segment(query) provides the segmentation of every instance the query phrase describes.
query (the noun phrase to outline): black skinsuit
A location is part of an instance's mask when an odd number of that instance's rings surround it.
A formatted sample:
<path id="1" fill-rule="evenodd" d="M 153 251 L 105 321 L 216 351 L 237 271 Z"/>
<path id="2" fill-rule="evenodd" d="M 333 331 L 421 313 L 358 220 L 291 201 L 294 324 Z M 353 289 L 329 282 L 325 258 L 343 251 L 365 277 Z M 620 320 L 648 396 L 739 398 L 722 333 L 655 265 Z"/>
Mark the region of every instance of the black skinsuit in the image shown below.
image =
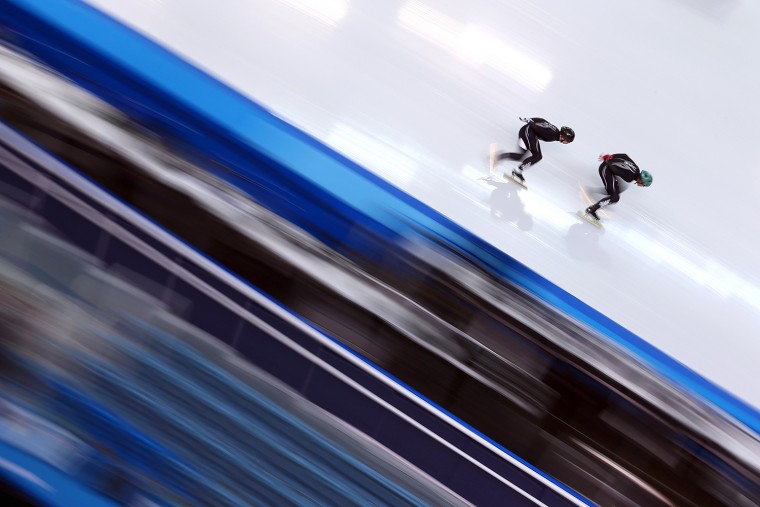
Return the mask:
<path id="1" fill-rule="evenodd" d="M 532 155 L 525 159 L 517 169 L 521 171 L 540 161 L 542 157 L 539 141 L 550 142 L 559 141 L 560 137 L 560 130 L 555 126 L 544 119 L 538 118 L 522 119 L 527 122 L 519 131 L 519 138 L 528 149 L 517 153 L 502 153 L 498 155 L 497 160 L 509 159 L 514 160 L 520 160 L 528 151 Z"/>
<path id="2" fill-rule="evenodd" d="M 591 207 L 595 211 L 600 208 L 613 204 L 619 201 L 620 187 L 617 177 L 627 182 L 632 182 L 640 178 L 641 173 L 639 168 L 632 159 L 625 154 L 614 154 L 608 159 L 603 161 L 599 167 L 599 175 L 603 182 L 605 190 L 609 195 L 599 201 Z"/>

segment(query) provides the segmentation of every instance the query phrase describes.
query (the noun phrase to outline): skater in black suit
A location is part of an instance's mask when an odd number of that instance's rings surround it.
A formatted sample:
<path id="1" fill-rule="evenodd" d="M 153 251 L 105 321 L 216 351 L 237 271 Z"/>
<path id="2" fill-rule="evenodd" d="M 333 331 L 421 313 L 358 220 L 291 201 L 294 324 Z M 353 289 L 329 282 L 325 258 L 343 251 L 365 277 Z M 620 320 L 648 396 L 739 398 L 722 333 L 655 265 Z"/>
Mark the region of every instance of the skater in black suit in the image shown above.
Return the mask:
<path id="1" fill-rule="evenodd" d="M 600 220 L 596 212 L 601 208 L 617 203 L 622 190 L 618 178 L 629 183 L 635 181 L 636 185 L 646 187 L 650 186 L 652 182 L 652 177 L 650 173 L 646 171 L 641 171 L 632 159 L 625 154 L 604 154 L 599 157 L 601 164 L 599 167 L 599 175 L 603 182 L 605 191 L 608 195 L 586 209 L 585 213 L 596 221 Z"/>
<path id="2" fill-rule="evenodd" d="M 574 131 L 570 128 L 565 126 L 558 128 L 544 119 L 536 117 L 537 118 L 519 118 L 526 123 L 520 130 L 518 135 L 521 151 L 516 153 L 509 153 L 505 152 L 501 153 L 496 156 L 497 161 L 506 159 L 517 160 L 521 160 L 527 152 L 531 155 L 523 161 L 518 168 L 512 171 L 512 176 L 523 184 L 525 180 L 522 174 L 525 169 L 537 163 L 542 159 L 542 155 L 539 141 L 550 142 L 558 141 L 563 144 L 567 144 L 573 141 L 575 137 Z"/>

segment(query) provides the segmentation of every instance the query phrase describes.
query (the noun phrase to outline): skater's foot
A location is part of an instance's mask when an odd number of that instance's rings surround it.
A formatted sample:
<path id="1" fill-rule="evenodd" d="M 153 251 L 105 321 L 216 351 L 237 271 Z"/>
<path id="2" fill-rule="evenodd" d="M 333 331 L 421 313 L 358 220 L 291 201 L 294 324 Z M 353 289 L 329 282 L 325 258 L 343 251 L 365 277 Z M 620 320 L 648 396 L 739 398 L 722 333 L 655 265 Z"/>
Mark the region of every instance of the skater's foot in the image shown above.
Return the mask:
<path id="1" fill-rule="evenodd" d="M 525 180 L 522 174 L 522 171 L 520 171 L 516 169 L 512 171 L 512 177 L 516 180 L 523 184 L 525 183 Z"/>
<path id="2" fill-rule="evenodd" d="M 598 222 L 600 219 L 596 212 L 599 209 L 594 206 L 589 206 L 585 211 L 586 215 L 587 215 Z"/>

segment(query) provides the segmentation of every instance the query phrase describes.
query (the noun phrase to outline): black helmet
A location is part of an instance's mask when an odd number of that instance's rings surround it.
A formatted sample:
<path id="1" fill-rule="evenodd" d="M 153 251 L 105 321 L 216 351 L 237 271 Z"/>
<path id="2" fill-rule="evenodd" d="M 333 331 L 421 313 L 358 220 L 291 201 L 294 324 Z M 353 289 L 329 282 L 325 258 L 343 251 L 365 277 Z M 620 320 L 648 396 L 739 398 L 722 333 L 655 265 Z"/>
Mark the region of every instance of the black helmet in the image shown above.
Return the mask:
<path id="1" fill-rule="evenodd" d="M 574 132 L 571 128 L 564 126 L 560 129 L 560 133 L 564 140 L 566 140 L 568 143 L 573 141 L 575 137 L 575 133 Z"/>

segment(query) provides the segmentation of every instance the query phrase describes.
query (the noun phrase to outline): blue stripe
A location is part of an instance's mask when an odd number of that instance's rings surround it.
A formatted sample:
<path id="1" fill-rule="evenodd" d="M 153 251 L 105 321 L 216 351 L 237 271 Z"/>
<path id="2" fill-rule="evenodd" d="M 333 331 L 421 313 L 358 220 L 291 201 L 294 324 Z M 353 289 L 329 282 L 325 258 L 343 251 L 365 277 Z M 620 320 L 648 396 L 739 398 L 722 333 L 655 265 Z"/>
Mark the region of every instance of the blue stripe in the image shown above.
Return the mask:
<path id="1" fill-rule="evenodd" d="M 691 370 L 487 243 L 292 126 L 148 40 L 78 0 L 8 0 L 0 18 L 7 29 L 21 31 L 11 40 L 106 99 L 149 122 L 171 118 L 173 133 L 191 145 L 213 153 L 238 172 L 224 176 L 277 209 L 283 216 L 303 225 L 334 231 L 333 243 L 350 242 L 350 223 L 359 223 L 379 236 L 392 240 L 409 233 L 414 225 L 428 231 L 463 253 L 560 310 L 596 329 L 627 349 L 676 384 L 711 402 L 760 435 L 760 412 Z M 290 202 L 307 186 L 323 204 L 337 208 L 349 223 L 318 223 L 310 216 L 324 216 L 318 207 L 300 198 Z M 267 189 L 280 195 L 262 198 L 261 183 L 276 182 Z M 280 191 L 282 181 L 295 186 L 294 192 Z M 266 166 L 270 173 L 256 172 Z"/>

